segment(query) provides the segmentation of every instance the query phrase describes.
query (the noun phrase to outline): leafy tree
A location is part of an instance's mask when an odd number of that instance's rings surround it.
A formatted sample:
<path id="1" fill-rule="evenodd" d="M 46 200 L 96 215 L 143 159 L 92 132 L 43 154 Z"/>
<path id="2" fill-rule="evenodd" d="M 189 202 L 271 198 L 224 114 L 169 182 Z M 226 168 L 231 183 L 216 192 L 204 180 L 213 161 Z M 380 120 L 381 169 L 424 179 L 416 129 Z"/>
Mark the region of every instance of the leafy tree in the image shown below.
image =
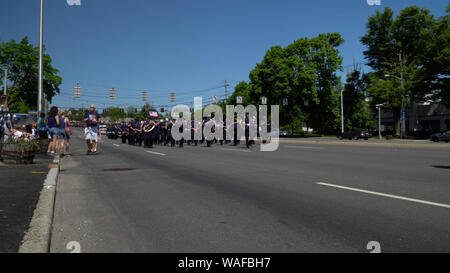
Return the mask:
<path id="1" fill-rule="evenodd" d="M 346 84 L 345 84 L 343 93 L 344 115 L 344 123 L 346 129 L 361 128 L 373 128 L 374 126 L 373 120 L 370 117 L 370 113 L 367 105 L 366 104 L 364 91 L 365 89 L 365 83 L 359 71 L 355 69 L 353 72 L 348 75 Z"/>
<path id="2" fill-rule="evenodd" d="M 116 122 L 125 119 L 126 115 L 122 109 L 117 107 L 111 107 L 113 108 L 104 109 L 102 115 L 104 117 L 108 117 L 111 121 Z"/>
<path id="3" fill-rule="evenodd" d="M 340 81 L 336 74 L 337 70 L 341 69 L 342 60 L 337 49 L 344 41 L 338 33 L 327 33 L 311 39 L 302 38 L 284 48 L 277 46 L 271 47 L 266 53 L 262 61 L 256 65 L 249 75 L 250 83 L 241 82 L 227 102 L 234 103 L 237 94 L 243 97 L 243 103 L 259 105 L 261 97 L 266 97 L 269 104 L 280 104 L 280 125 L 290 125 L 292 134 L 295 128 L 305 124 L 311 128 L 315 128 L 322 133 L 336 130 L 339 119 L 339 95 L 337 91 L 337 87 Z M 287 99 L 287 106 L 282 102 Z"/>
<path id="4" fill-rule="evenodd" d="M 80 109 L 71 108 L 67 111 L 67 115 L 70 120 L 78 121 L 82 121 L 84 118 L 85 110 L 80 108 Z"/>
<path id="5" fill-rule="evenodd" d="M 445 97 L 443 92 L 446 80 L 446 73 L 448 78 L 448 18 L 442 18 L 438 21 L 430 14 L 429 10 L 413 6 L 402 10 L 398 16 L 394 18 L 394 12 L 388 7 L 383 12 L 377 11 L 375 15 L 368 17 L 367 32 L 360 40 L 368 49 L 363 53 L 368 61 L 368 65 L 372 67 L 374 71 L 368 75 L 368 91 L 373 98 L 372 103 L 385 103 L 385 108 L 393 112 L 396 123 L 396 134 L 400 134 L 400 111 L 402 99 L 407 106 L 411 101 L 419 102 L 427 99 L 427 94 L 438 94 L 441 98 Z M 399 78 L 402 71 L 404 82 L 404 88 L 402 88 Z M 432 42 L 437 38 L 438 42 Z"/>
<path id="6" fill-rule="evenodd" d="M 8 80 L 12 82 L 12 86 L 8 86 L 8 95 L 10 98 L 10 110 L 13 112 L 25 112 L 31 108 L 36 109 L 37 105 L 38 87 L 39 57 L 39 48 L 30 44 L 26 36 L 18 44 L 13 40 L 10 42 L 4 42 L 0 43 L 0 63 L 6 66 L 8 70 Z M 51 102 L 52 98 L 60 92 L 59 87 L 63 80 L 57 75 L 59 71 L 51 65 L 52 59 L 48 54 L 43 54 L 43 93 L 46 99 Z M 4 73 L 2 69 L 1 74 Z"/>

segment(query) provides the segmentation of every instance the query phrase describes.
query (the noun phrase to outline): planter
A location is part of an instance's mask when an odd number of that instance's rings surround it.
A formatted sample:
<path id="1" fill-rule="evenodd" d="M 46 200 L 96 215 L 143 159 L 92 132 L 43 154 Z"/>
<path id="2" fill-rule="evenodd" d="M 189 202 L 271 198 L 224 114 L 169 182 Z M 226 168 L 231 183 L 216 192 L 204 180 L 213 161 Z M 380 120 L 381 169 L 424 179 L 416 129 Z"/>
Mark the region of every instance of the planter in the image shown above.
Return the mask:
<path id="1" fill-rule="evenodd" d="M 2 156 L 4 163 L 9 164 L 32 164 L 35 156 L 36 152 L 34 147 L 26 147 L 20 146 L 16 144 L 12 144 L 4 143 L 2 146 Z"/>
<path id="2" fill-rule="evenodd" d="M 41 153 L 46 153 L 48 149 L 49 143 L 50 143 L 49 139 L 40 139 L 39 142 L 39 148 L 40 146 L 39 151 Z"/>

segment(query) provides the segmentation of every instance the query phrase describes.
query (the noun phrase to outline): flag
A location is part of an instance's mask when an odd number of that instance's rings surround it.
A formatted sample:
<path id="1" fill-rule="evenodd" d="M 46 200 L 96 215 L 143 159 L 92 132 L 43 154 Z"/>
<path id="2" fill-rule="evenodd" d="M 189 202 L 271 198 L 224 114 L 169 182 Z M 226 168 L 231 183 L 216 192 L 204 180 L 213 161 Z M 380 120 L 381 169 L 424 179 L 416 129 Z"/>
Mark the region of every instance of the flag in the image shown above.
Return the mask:
<path id="1" fill-rule="evenodd" d="M 158 117 L 158 112 L 154 110 L 150 110 L 149 112 L 149 116 L 152 117 Z"/>

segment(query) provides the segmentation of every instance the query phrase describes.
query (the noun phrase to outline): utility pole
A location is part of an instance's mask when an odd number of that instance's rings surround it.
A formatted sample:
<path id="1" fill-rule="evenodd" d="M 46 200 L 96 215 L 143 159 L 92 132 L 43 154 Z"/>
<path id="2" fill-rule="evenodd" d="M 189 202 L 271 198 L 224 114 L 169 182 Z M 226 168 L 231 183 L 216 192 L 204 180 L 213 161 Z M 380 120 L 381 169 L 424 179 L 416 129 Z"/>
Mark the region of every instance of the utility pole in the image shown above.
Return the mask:
<path id="1" fill-rule="evenodd" d="M 379 140 L 382 140 L 381 129 L 381 106 L 382 108 L 383 104 L 377 104 L 376 106 L 378 110 L 378 130 Z"/>
<path id="2" fill-rule="evenodd" d="M 341 108 L 341 132 L 343 135 L 344 131 L 344 113 L 343 96 L 343 92 L 344 90 L 341 83 L 340 88 L 341 89 L 340 92 Z"/>
<path id="3" fill-rule="evenodd" d="M 405 117 L 406 119 L 405 114 L 404 96 L 403 92 L 404 90 L 404 86 L 403 67 L 403 59 L 402 52 L 401 50 L 399 54 L 400 68 L 400 78 L 402 91 L 401 108 L 401 138 L 403 138 L 406 134 Z"/>
<path id="4" fill-rule="evenodd" d="M 6 96 L 7 92 L 7 75 L 8 71 L 6 67 L 5 69 L 5 73 L 4 77 L 5 75 L 4 84 L 4 94 L 2 95 Z"/>
<path id="5" fill-rule="evenodd" d="M 229 83 L 227 83 L 226 79 L 224 83 L 225 93 L 225 99 L 226 101 L 228 97 L 228 93 L 227 88 L 229 85 Z"/>
<path id="6" fill-rule="evenodd" d="M 43 4 L 44 6 L 43 0 L 41 0 L 40 11 L 40 32 L 39 53 L 39 71 L 38 92 L 38 116 L 42 111 L 42 104 L 43 84 Z"/>

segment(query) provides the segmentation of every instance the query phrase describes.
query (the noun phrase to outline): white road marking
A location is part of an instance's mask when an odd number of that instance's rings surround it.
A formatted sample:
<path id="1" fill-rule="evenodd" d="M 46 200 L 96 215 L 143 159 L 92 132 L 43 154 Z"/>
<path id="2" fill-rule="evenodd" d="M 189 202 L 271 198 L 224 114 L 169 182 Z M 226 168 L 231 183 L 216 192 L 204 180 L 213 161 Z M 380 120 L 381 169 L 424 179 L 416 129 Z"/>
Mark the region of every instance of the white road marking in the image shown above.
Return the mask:
<path id="1" fill-rule="evenodd" d="M 359 192 L 375 195 L 391 198 L 413 202 L 424 204 L 441 207 L 450 209 L 450 205 L 446 204 L 439 203 L 422 200 L 405 197 L 389 194 L 382 193 L 378 192 L 370 191 L 354 188 L 337 185 L 320 182 L 317 183 L 317 184 L 325 186 L 333 187 L 343 189 Z"/>
<path id="2" fill-rule="evenodd" d="M 323 147 L 319 147 L 303 146 L 288 146 L 290 145 L 284 147 L 289 148 L 293 148 L 308 149 L 312 149 L 322 150 L 326 149 Z"/>
<path id="3" fill-rule="evenodd" d="M 231 151 L 246 152 L 250 152 L 252 151 L 246 150 L 232 149 L 225 148 L 221 148 L 221 150 Z"/>
<path id="4" fill-rule="evenodd" d="M 147 153 L 155 154 L 158 155 L 165 156 L 166 154 L 155 152 L 151 151 L 147 151 Z"/>
<path id="5" fill-rule="evenodd" d="M 121 146 L 117 144 L 113 144 L 114 146 L 119 147 Z"/>

